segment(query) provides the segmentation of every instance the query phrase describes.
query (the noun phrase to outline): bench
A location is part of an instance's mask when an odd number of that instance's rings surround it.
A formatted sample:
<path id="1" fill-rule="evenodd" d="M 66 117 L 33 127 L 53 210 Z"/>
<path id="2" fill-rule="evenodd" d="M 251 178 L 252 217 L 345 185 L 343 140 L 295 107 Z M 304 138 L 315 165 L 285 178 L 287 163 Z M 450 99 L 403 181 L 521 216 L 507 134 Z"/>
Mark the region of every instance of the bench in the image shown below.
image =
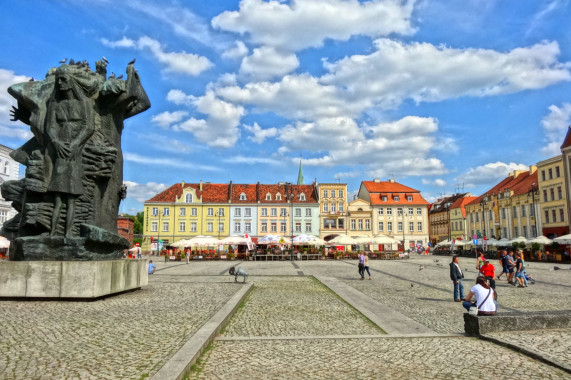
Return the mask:
<path id="1" fill-rule="evenodd" d="M 493 316 L 474 316 L 467 313 L 464 314 L 464 326 L 466 334 L 478 336 L 484 334 L 509 331 L 536 330 L 548 329 L 571 328 L 571 310 L 562 310 L 560 311 L 541 311 L 519 312 L 500 312 Z"/>

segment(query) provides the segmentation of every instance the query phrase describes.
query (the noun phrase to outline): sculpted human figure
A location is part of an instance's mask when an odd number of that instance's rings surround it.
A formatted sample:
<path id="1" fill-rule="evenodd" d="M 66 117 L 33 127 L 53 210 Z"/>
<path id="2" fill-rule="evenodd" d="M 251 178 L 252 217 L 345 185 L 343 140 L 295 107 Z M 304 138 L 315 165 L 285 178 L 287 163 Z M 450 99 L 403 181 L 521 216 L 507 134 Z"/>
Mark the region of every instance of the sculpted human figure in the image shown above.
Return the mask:
<path id="1" fill-rule="evenodd" d="M 54 236 L 58 234 L 58 225 L 60 220 L 62 207 L 62 198 L 66 199 L 65 236 L 71 238 L 74 218 L 75 202 L 76 198 L 83 193 L 82 179 L 83 175 L 81 156 L 84 146 L 95 130 L 93 105 L 91 100 L 85 96 L 79 85 L 75 80 L 74 76 L 70 74 L 66 66 L 61 66 L 56 72 L 54 95 L 48 104 L 45 131 L 47 137 L 49 157 L 52 161 L 53 167 L 51 178 L 48 187 L 48 192 L 54 192 L 55 196 L 50 235 Z"/>

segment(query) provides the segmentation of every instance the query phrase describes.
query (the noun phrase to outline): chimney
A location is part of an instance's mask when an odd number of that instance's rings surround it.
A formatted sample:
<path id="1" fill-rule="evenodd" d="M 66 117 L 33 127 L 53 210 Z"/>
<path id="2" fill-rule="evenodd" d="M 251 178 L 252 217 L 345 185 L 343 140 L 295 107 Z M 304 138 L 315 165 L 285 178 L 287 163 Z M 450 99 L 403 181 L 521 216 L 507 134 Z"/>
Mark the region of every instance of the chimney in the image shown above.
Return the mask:
<path id="1" fill-rule="evenodd" d="M 232 180 L 230 180 L 228 190 L 228 203 L 230 203 L 232 202 L 232 198 L 233 186 Z"/>
<path id="2" fill-rule="evenodd" d="M 390 180 L 389 178 L 389 182 L 391 183 L 395 183 L 395 180 L 391 178 Z"/>
<path id="3" fill-rule="evenodd" d="M 200 180 L 199 189 L 201 191 L 203 191 L 203 182 L 204 181 Z"/>
<path id="4" fill-rule="evenodd" d="M 181 183 L 181 188 L 184 188 L 185 183 L 183 180 Z"/>
<path id="5" fill-rule="evenodd" d="M 372 181 L 375 183 L 379 183 L 382 181 L 378 178 L 376 178 Z"/>
<path id="6" fill-rule="evenodd" d="M 529 175 L 533 175 L 537 170 L 537 166 L 535 165 L 530 165 Z"/>

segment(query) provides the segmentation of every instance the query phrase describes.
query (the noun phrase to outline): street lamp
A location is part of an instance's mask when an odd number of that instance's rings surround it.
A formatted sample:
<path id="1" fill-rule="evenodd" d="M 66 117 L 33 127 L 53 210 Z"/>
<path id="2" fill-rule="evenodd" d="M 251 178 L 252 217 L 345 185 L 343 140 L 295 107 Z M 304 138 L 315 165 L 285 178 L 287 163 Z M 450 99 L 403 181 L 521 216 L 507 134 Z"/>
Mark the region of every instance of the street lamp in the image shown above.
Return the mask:
<path id="1" fill-rule="evenodd" d="M 483 238 L 487 236 L 487 231 L 485 217 L 485 207 L 487 203 L 487 196 L 484 196 L 482 199 L 481 203 L 482 209 L 482 214 L 483 232 Z"/>
<path id="2" fill-rule="evenodd" d="M 531 234 L 534 235 L 531 237 L 537 237 L 537 219 L 535 207 L 535 195 L 539 193 L 539 190 L 537 185 L 534 181 L 530 187 L 528 193 L 528 197 L 531 196 L 532 200 L 532 215 L 529 216 L 534 218 L 534 220 L 535 234 Z"/>

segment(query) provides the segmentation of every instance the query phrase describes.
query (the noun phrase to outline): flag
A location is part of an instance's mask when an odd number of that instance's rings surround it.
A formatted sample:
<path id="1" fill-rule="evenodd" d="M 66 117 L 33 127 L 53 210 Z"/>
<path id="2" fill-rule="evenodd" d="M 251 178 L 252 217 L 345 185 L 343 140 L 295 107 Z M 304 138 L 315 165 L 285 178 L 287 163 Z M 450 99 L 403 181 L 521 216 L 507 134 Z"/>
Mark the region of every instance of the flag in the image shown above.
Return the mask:
<path id="1" fill-rule="evenodd" d="M 248 250 L 253 250 L 254 248 L 254 246 L 251 238 L 250 235 L 246 234 L 244 234 L 244 238 L 246 239 Z"/>

